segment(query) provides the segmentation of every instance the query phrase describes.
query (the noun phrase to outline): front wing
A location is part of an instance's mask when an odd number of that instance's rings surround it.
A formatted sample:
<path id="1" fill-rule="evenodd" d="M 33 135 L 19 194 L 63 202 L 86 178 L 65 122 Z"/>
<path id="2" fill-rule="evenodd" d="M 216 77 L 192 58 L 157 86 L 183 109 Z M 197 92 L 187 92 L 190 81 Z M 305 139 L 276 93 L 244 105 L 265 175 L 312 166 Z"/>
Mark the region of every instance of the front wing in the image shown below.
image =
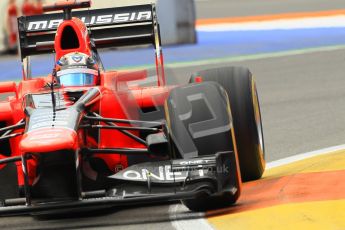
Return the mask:
<path id="1" fill-rule="evenodd" d="M 239 192 L 240 188 L 238 171 L 236 163 L 236 155 L 232 152 L 223 152 L 212 156 L 208 156 L 186 160 L 178 160 L 151 162 L 134 165 L 121 171 L 115 175 L 108 177 L 116 181 L 117 185 L 107 190 L 82 192 L 80 200 L 58 201 L 54 200 L 38 201 L 32 201 L 29 206 L 25 198 L 2 200 L 0 207 L 0 216 L 5 216 L 29 214 L 35 215 L 40 214 L 63 214 L 71 212 L 78 212 L 84 210 L 146 204 L 180 200 L 191 199 L 207 195 L 215 195 L 230 191 L 234 196 Z"/>

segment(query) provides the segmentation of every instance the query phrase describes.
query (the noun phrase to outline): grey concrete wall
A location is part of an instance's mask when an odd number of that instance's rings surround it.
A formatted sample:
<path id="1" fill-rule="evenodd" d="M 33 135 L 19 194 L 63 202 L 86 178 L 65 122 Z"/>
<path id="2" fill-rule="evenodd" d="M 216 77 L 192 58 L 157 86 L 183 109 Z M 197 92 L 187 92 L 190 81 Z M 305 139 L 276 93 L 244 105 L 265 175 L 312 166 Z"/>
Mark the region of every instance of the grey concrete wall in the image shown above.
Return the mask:
<path id="1" fill-rule="evenodd" d="M 196 16 L 194 0 L 162 0 L 157 2 L 158 16 L 161 27 L 161 32 L 163 46 L 165 44 L 174 44 L 195 43 L 196 41 L 195 24 Z"/>

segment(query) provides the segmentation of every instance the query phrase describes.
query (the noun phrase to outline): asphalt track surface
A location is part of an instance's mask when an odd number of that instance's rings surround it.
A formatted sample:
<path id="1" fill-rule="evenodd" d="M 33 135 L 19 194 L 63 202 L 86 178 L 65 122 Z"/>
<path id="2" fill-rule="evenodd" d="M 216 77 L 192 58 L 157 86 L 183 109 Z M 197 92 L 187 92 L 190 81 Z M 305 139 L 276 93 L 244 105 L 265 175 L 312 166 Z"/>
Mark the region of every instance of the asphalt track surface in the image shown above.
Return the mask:
<path id="1" fill-rule="evenodd" d="M 231 63 L 225 65 L 239 65 L 249 67 L 256 77 L 261 104 L 266 147 L 267 160 L 270 161 L 290 156 L 295 154 L 344 143 L 345 137 L 345 104 L 343 98 L 345 98 L 345 80 L 344 75 L 345 49 L 334 51 L 320 52 Z M 171 205 L 167 204 L 162 205 L 106 211 L 96 216 L 92 212 L 87 216 L 38 221 L 30 217 L 9 217 L 0 219 L 0 229 L 87 229 L 174 229 L 172 225 Z M 318 0 L 307 0 L 302 3 L 298 0 L 278 1 L 259 1 L 248 0 L 245 5 L 242 1 L 226 0 L 213 0 L 209 1 L 199 1 L 197 10 L 207 17 L 220 17 L 229 16 L 227 9 L 235 16 L 289 12 L 296 11 L 313 11 L 343 8 L 343 0 L 324 1 Z M 216 66 L 197 66 L 174 69 L 176 75 L 181 76 L 179 80 L 183 83 L 187 81 L 189 75 L 197 69 L 203 69 Z M 177 220 L 192 220 L 199 217 L 199 215 L 183 211 L 173 214 Z M 217 5 L 215 1 L 219 2 L 218 6 L 225 10 L 220 10 L 216 13 L 212 6 Z M 202 9 L 208 9 L 204 13 Z"/>
<path id="2" fill-rule="evenodd" d="M 276 14 L 296 12 L 302 12 L 323 11 L 328 10 L 343 9 L 345 6 L 344 0 L 285 0 L 281 1 L 273 0 L 196 0 L 197 14 L 197 18 L 214 18 L 244 16 L 264 15 L 269 14 Z"/>

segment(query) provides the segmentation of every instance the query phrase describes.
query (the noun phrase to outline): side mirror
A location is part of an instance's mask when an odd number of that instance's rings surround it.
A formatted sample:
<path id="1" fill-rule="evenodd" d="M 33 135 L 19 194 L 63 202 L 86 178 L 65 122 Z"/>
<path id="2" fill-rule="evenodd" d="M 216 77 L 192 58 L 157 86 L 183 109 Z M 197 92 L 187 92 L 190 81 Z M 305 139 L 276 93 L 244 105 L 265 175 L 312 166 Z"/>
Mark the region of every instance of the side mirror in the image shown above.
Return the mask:
<path id="1" fill-rule="evenodd" d="M 15 93 L 17 98 L 18 96 L 17 87 L 15 82 L 4 82 L 0 83 L 0 94 L 9 93 Z"/>

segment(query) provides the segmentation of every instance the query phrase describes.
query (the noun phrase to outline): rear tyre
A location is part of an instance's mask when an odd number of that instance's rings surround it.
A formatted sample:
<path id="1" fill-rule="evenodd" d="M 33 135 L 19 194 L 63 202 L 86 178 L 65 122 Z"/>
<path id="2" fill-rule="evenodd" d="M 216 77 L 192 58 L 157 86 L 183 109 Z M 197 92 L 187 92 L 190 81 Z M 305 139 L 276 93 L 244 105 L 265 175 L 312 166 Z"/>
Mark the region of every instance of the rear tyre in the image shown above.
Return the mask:
<path id="1" fill-rule="evenodd" d="M 239 160 L 241 172 L 242 180 L 247 181 L 255 180 L 261 178 L 265 168 L 264 154 L 265 150 L 260 108 L 256 85 L 255 81 L 251 73 L 247 68 L 239 67 L 224 67 L 222 68 L 212 69 L 203 71 L 193 74 L 190 80 L 191 83 L 202 80 L 203 82 L 212 81 L 219 83 L 226 91 L 229 97 L 233 119 L 234 128 Z"/>
<path id="2" fill-rule="evenodd" d="M 170 135 L 174 154 L 173 158 L 180 158 L 191 159 L 198 157 L 214 155 L 221 152 L 229 152 L 231 158 L 224 165 L 230 165 L 230 172 L 222 172 L 226 179 L 222 183 L 222 192 L 216 193 L 212 190 L 193 199 L 183 200 L 183 204 L 193 211 L 203 211 L 227 207 L 235 203 L 239 196 L 240 177 L 238 169 L 238 164 L 233 145 L 232 135 L 233 131 L 228 96 L 222 87 L 218 83 L 209 82 L 205 83 L 195 84 L 179 87 L 171 91 L 165 107 L 167 119 L 168 128 Z"/>

